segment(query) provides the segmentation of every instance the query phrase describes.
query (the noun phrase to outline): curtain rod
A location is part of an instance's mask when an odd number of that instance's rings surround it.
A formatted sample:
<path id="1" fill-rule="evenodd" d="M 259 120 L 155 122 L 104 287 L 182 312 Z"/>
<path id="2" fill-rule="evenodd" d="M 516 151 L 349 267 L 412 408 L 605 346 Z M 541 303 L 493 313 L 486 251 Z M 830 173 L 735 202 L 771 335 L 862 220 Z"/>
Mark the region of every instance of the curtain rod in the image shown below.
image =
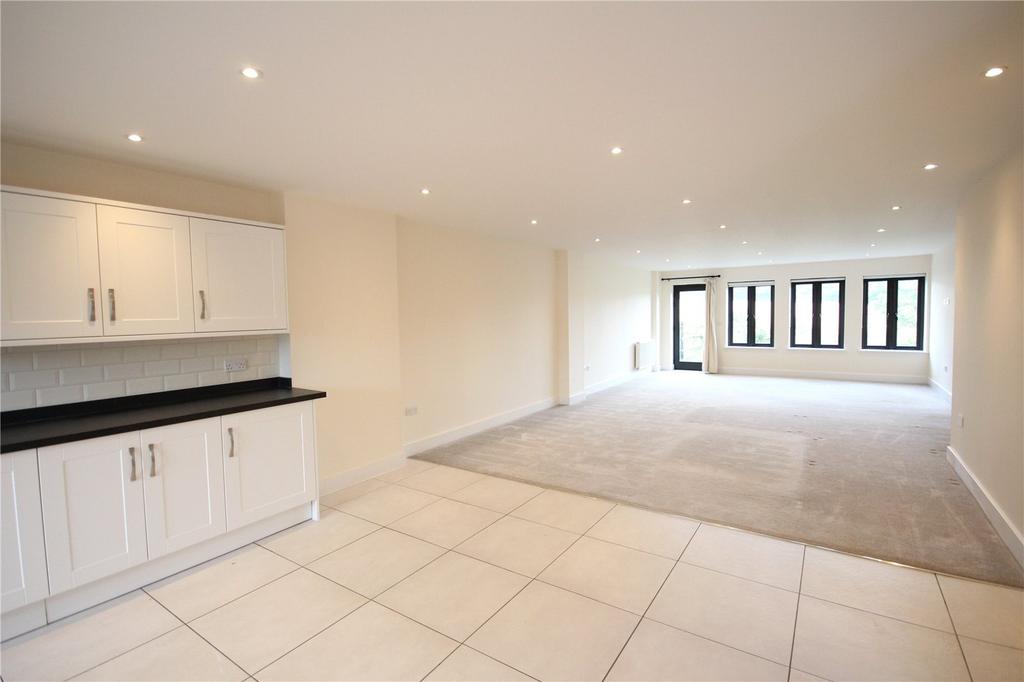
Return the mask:
<path id="1" fill-rule="evenodd" d="M 697 279 L 718 278 L 722 275 L 706 275 L 704 276 L 697 276 L 675 277 L 661 278 L 661 281 L 686 280 L 687 279 Z"/>

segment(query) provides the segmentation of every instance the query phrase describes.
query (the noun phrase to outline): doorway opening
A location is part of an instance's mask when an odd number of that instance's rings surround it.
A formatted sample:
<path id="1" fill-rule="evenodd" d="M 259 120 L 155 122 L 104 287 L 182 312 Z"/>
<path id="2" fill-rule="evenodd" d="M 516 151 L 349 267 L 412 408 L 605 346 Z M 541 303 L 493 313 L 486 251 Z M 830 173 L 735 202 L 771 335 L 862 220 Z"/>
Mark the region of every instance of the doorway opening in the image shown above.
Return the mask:
<path id="1" fill-rule="evenodd" d="M 673 286 L 673 300 L 674 322 L 673 328 L 674 368 L 678 370 L 702 370 L 706 332 L 706 284 L 687 284 Z"/>

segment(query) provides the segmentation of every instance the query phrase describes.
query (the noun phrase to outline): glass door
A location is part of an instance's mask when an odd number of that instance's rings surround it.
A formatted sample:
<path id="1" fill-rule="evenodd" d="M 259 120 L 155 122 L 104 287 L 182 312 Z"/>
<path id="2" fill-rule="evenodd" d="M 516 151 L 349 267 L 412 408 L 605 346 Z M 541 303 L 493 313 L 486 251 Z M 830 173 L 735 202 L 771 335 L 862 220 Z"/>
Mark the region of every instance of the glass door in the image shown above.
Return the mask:
<path id="1" fill-rule="evenodd" d="M 674 368 L 684 370 L 702 370 L 706 329 L 706 292 L 704 284 L 675 285 L 673 289 L 674 327 Z"/>

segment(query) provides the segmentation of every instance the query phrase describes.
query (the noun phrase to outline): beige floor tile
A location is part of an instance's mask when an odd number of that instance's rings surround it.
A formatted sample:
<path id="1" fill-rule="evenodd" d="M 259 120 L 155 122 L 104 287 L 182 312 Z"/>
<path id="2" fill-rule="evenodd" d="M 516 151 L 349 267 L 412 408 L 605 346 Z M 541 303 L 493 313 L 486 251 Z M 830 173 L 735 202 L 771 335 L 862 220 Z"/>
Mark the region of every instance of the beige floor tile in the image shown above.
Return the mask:
<path id="1" fill-rule="evenodd" d="M 378 524 L 386 525 L 395 521 L 436 501 L 437 497 L 420 491 L 396 485 L 388 485 L 336 506 L 338 510 Z"/>
<path id="2" fill-rule="evenodd" d="M 530 580 L 526 577 L 456 553 L 449 553 L 426 566 L 379 596 L 376 601 L 461 642 L 513 597 Z"/>
<path id="3" fill-rule="evenodd" d="M 757 682 L 773 680 L 787 682 L 787 667 L 766 660 L 656 622 L 645 619 L 641 623 L 614 665 L 607 679 L 628 682 L 637 680 L 673 682 L 678 681 L 746 681 Z"/>
<path id="4" fill-rule="evenodd" d="M 908 681 L 969 680 L 968 674 L 955 635 L 804 596 L 801 599 L 792 660 L 793 667 L 830 679 L 855 680 L 895 680 Z"/>
<path id="5" fill-rule="evenodd" d="M 467 539 L 500 518 L 500 514 L 475 506 L 446 499 L 441 499 L 391 524 L 391 528 L 447 548 L 451 548 Z"/>
<path id="6" fill-rule="evenodd" d="M 468 645 L 533 677 L 545 680 L 589 680 L 602 679 L 639 620 L 635 615 L 543 583 L 532 582 L 467 641 Z"/>
<path id="7" fill-rule="evenodd" d="M 797 594 L 773 587 L 694 566 L 680 563 L 674 569 L 646 614 L 650 618 L 782 664 L 788 664 L 797 602 Z"/>
<path id="8" fill-rule="evenodd" d="M 187 627 L 183 626 L 92 669 L 74 679 L 112 682 L 155 681 L 175 682 L 194 681 L 215 681 L 238 682 L 247 678 L 247 673 L 235 665 L 231 661 Z"/>
<path id="9" fill-rule="evenodd" d="M 180 626 L 181 622 L 144 592 L 135 591 L 5 642 L 0 649 L 0 675 L 9 682 L 24 680 L 63 680 L 89 669 Z"/>
<path id="10" fill-rule="evenodd" d="M 939 581 L 957 633 L 963 636 L 1017 648 L 1024 648 L 1024 591 L 1017 589 L 944 576 L 939 576 Z"/>
<path id="11" fill-rule="evenodd" d="M 260 682 L 306 680 L 420 680 L 458 646 L 456 642 L 380 605 L 370 602 L 330 627 L 257 674 Z"/>
<path id="12" fill-rule="evenodd" d="M 534 578 L 539 573 L 578 538 L 576 534 L 513 517 L 504 517 L 457 547 L 456 551 Z"/>
<path id="13" fill-rule="evenodd" d="M 677 559 L 699 526 L 697 521 L 681 517 L 653 512 L 623 505 L 618 505 L 598 522 L 586 535 L 674 559 Z"/>
<path id="14" fill-rule="evenodd" d="M 1002 646 L 961 636 L 960 641 L 968 667 L 975 682 L 1019 682 L 1024 679 L 1024 650 Z"/>
<path id="15" fill-rule="evenodd" d="M 194 621 L 190 625 L 203 637 L 249 673 L 254 673 L 364 603 L 364 598 L 305 569 L 299 570 L 242 597 Z"/>
<path id="16" fill-rule="evenodd" d="M 951 622 L 934 574 L 815 548 L 808 547 L 804 564 L 801 592 L 811 596 L 913 623 L 952 632 Z"/>
<path id="17" fill-rule="evenodd" d="M 424 680 L 432 682 L 499 682 L 528 681 L 532 679 L 528 676 L 466 646 L 461 646 L 446 659 Z"/>
<path id="18" fill-rule="evenodd" d="M 386 486 L 387 484 L 384 480 L 370 479 L 325 495 L 320 498 L 321 505 L 332 507 L 337 507 L 345 502 L 352 500 L 372 491 Z"/>
<path id="19" fill-rule="evenodd" d="M 374 597 L 444 553 L 442 548 L 388 529 L 381 529 L 334 552 L 308 565 L 309 569 L 368 597 Z"/>
<path id="20" fill-rule="evenodd" d="M 540 574 L 538 579 L 640 615 L 645 611 L 674 565 L 672 560 L 588 537 L 583 537 Z"/>
<path id="21" fill-rule="evenodd" d="M 803 549 L 801 545 L 750 533 L 704 524 L 697 531 L 680 560 L 696 565 L 793 591 L 799 590 Z"/>
<path id="22" fill-rule="evenodd" d="M 813 675 L 804 671 L 798 670 L 794 668 L 791 668 L 789 678 L 789 682 L 829 682 L 824 678 Z"/>
<path id="23" fill-rule="evenodd" d="M 501 513 L 507 513 L 511 511 L 542 492 L 543 488 L 516 481 L 488 476 L 450 495 L 453 499 L 489 509 Z"/>
<path id="24" fill-rule="evenodd" d="M 551 490 L 546 490 L 511 513 L 513 516 L 540 523 L 576 533 L 584 533 L 613 507 L 613 503 L 594 498 Z"/>
<path id="25" fill-rule="evenodd" d="M 428 462 L 422 460 L 408 459 L 399 468 L 376 477 L 378 480 L 390 483 L 396 483 L 409 477 L 437 466 L 436 464 Z"/>
<path id="26" fill-rule="evenodd" d="M 174 575 L 144 588 L 150 595 L 181 619 L 188 622 L 276 579 L 296 569 L 297 565 L 257 545 L 249 545 L 235 551 Z"/>
<path id="27" fill-rule="evenodd" d="M 260 540 L 258 544 L 296 563 L 304 565 L 380 528 L 377 524 L 332 509 L 321 513 L 320 519 L 316 521 L 310 520 Z"/>
<path id="28" fill-rule="evenodd" d="M 482 474 L 445 466 L 438 465 L 402 480 L 401 485 L 437 495 L 448 496 L 483 478 Z"/>

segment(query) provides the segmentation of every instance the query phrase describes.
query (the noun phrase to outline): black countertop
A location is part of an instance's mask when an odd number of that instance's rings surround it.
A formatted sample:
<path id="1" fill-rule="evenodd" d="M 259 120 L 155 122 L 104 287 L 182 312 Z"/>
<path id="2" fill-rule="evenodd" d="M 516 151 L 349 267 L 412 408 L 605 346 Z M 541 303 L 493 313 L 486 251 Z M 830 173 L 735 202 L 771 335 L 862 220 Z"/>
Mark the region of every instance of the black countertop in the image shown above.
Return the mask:
<path id="1" fill-rule="evenodd" d="M 178 423 L 326 397 L 326 392 L 292 387 L 289 378 L 274 378 L 260 380 L 102 400 L 11 411 L 0 414 L 0 454 Z"/>

